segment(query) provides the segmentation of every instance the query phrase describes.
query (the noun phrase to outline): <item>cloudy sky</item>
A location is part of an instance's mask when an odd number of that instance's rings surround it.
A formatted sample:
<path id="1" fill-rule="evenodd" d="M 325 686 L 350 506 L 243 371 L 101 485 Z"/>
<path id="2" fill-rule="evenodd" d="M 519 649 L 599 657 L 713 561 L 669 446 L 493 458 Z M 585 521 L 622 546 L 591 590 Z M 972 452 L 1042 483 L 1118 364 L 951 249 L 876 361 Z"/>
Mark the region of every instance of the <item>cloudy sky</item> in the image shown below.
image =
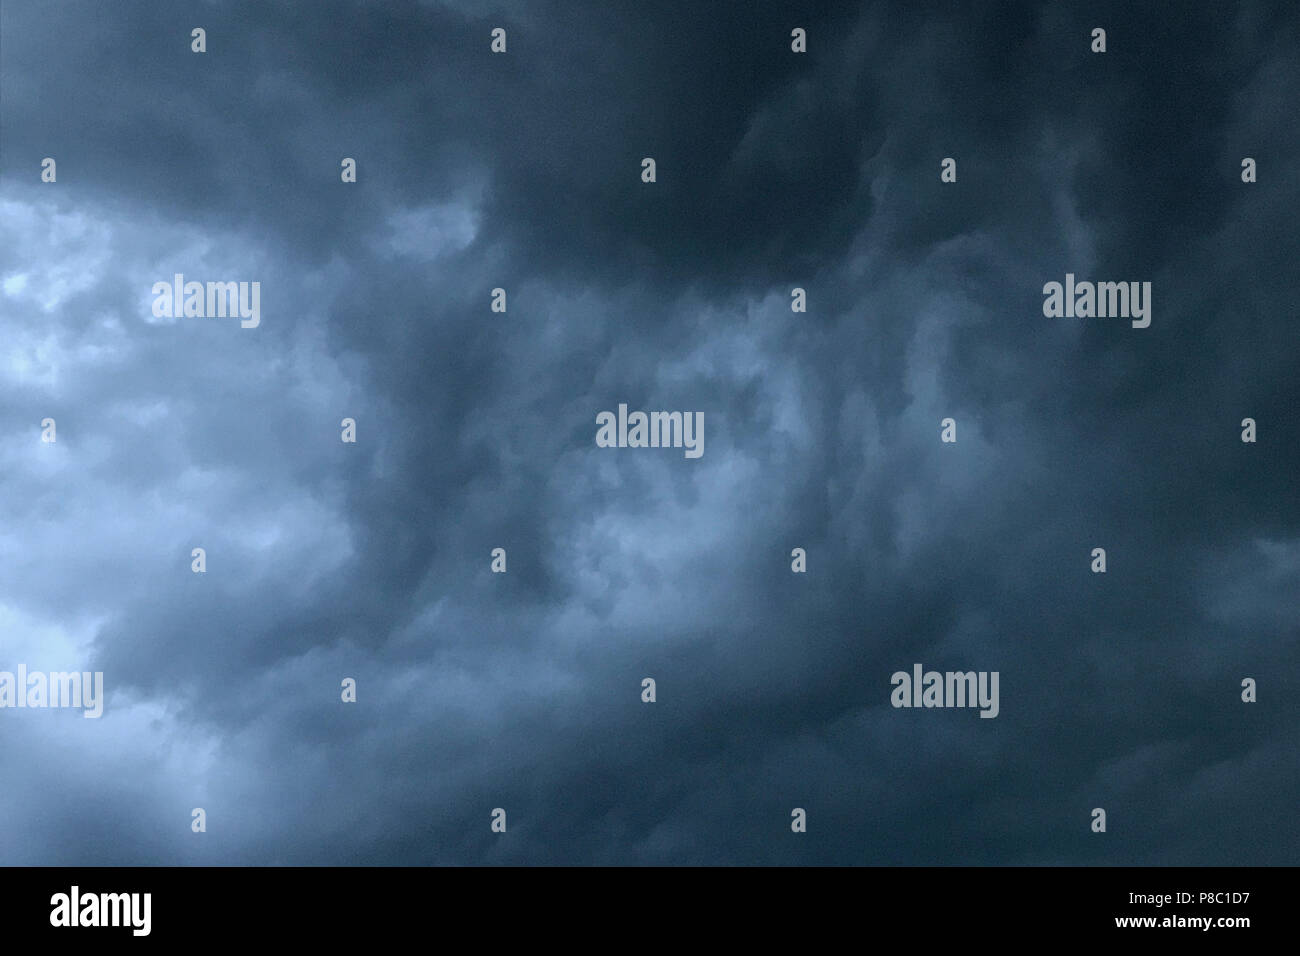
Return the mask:
<path id="1" fill-rule="evenodd" d="M 1300 13 L 1293 4 L 911 4 L 342 0 L 4 1 L 0 25 L 0 670 L 103 670 L 108 699 L 100 721 L 70 710 L 0 710 L 0 862 L 11 864 L 1294 864 L 1300 861 L 1300 569 L 1298 272 Z M 618 407 L 703 412 L 705 453 L 595 447 L 595 414 Z M 925 668 L 1000 672 L 1000 713 L 890 707 L 891 673 Z M 173 277 L 261 282 L 261 323 L 153 316 L 151 288 Z M 1065 278 L 1152 282 L 1152 322 L 1044 317 L 1042 285 Z M 808 53 L 790 52 L 792 28 L 807 29 Z M 357 159 L 357 183 L 340 182 L 341 158 Z M 191 548 L 207 549 L 207 573 L 190 572 Z M 494 547 L 507 549 L 508 573 L 490 573 Z M 1242 678 L 1258 680 L 1258 703 L 1241 702 Z M 942 158 L 957 159 L 958 182 L 940 182 Z M 1090 572 L 1092 548 L 1107 549 L 1107 573 Z M 793 807 L 807 809 L 807 833 L 790 832 Z M 508 313 L 489 310 L 494 287 L 507 289 Z M 1258 161 L 1258 183 L 1241 182 L 1242 158 Z M 1258 443 L 1241 442 L 1242 418 L 1258 421 Z M 42 158 L 57 159 L 57 183 L 41 183 Z M 794 547 L 807 549 L 807 574 L 790 572 Z M 192 28 L 207 30 L 207 53 L 190 52 Z M 1107 833 L 1090 832 L 1092 808 L 1107 810 Z M 641 678 L 657 680 L 657 702 L 641 703 Z M 641 182 L 642 157 L 657 160 L 657 183 Z M 504 56 L 488 49 L 496 26 L 508 31 Z M 507 809 L 507 833 L 490 832 L 494 807 Z M 357 420 L 357 443 L 340 441 L 342 418 Z M 357 703 L 340 701 L 342 678 L 357 680 Z M 793 287 L 807 290 L 807 313 L 790 311 Z M 192 808 L 206 809 L 207 833 L 191 833 Z M 1096 26 L 1107 29 L 1107 53 L 1089 51 Z M 957 443 L 939 441 L 944 417 L 957 421 Z"/>

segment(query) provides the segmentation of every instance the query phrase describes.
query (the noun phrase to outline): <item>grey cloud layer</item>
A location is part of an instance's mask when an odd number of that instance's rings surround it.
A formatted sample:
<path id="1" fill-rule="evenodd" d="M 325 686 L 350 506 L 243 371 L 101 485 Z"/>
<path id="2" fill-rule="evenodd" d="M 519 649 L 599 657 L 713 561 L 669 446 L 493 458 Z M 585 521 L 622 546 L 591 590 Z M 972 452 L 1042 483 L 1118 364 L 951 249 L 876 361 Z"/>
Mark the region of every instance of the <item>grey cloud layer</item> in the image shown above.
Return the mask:
<path id="1" fill-rule="evenodd" d="M 8 712 L 0 722 L 0 772 L 33 781 L 0 795 L 0 813 L 30 823 L 5 862 L 544 863 L 1296 863 L 1297 593 L 1295 294 L 1297 14 L 1281 4 L 1173 15 L 1055 4 L 946 15 L 883 5 L 529 5 L 220 3 L 194 10 L 136 3 L 46 5 L 4 4 L 1 313 L 12 335 L 0 358 L 5 653 L 87 659 L 107 674 L 110 712 L 99 722 Z M 704 411 L 708 449 L 701 460 L 594 448 L 595 413 L 620 403 Z M 146 291 L 170 274 L 263 280 L 263 327 L 151 320 Z M 1154 324 L 1042 318 L 1040 288 L 1068 272 L 1154 281 Z M 1002 672 L 1002 714 L 890 709 L 888 676 L 911 664 Z M 58 186 L 34 182 L 44 155 L 59 158 Z M 489 28 L 510 30 L 507 57 L 487 54 Z M 809 29 L 809 55 L 787 52 L 791 25 Z M 39 445 L 36 423 L 57 417 L 59 445 Z M 189 547 L 208 548 L 209 574 L 189 574 Z M 356 187 L 337 182 L 341 156 L 359 159 Z M 1260 680 L 1260 704 L 1237 700 L 1242 675 Z M 1088 54 L 1087 31 L 1101 24 L 1112 52 Z M 358 678 L 359 704 L 338 703 L 341 676 Z M 1092 806 L 1111 815 L 1106 838 L 1087 832 Z M 1238 421 L 1258 418 L 1261 443 L 1241 445 Z M 509 574 L 486 572 L 494 546 L 509 549 Z M 506 839 L 487 831 L 494 806 L 510 812 Z M 939 419 L 958 419 L 958 445 L 938 443 Z M 809 575 L 789 573 L 793 546 L 809 549 Z M 1243 155 L 1260 160 L 1260 183 L 1239 182 Z M 344 415 L 358 419 L 358 446 L 337 441 Z M 208 809 L 209 833 L 188 832 L 190 807 Z M 193 25 L 207 27 L 209 54 L 188 52 Z M 958 158 L 958 184 L 938 182 L 941 157 Z M 509 314 L 487 312 L 494 286 L 509 290 Z M 657 158 L 659 183 L 639 183 L 640 157 Z M 809 809 L 809 833 L 789 833 L 793 806 Z M 1106 576 L 1087 573 L 1088 550 L 1109 554 Z M 793 285 L 809 290 L 808 314 L 788 310 Z M 660 684 L 653 708 L 637 698 L 645 675 Z"/>

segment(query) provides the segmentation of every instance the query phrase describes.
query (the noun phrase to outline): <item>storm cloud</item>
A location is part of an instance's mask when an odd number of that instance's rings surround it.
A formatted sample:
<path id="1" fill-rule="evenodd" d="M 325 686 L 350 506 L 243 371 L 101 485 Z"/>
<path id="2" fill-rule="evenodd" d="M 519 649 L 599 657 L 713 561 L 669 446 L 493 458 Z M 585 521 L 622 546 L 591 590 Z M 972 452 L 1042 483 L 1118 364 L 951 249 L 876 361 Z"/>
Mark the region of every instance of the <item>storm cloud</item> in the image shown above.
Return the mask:
<path id="1" fill-rule="evenodd" d="M 3 864 L 1294 864 L 1300 861 L 1300 623 L 1295 209 L 1300 208 L 1300 10 L 1281 2 L 1148 10 L 1121 3 L 948 6 L 904 3 L 214 2 L 6 2 L 0 9 L 0 669 L 103 670 L 108 703 L 100 721 L 61 711 L 0 710 L 0 815 L 12 823 Z M 1000 714 L 890 707 L 890 675 L 918 663 L 937 670 L 1000 672 Z M 1042 286 L 1065 276 L 1152 282 L 1153 322 L 1044 317 Z M 702 412 L 706 453 L 596 447 L 596 416 L 617 406 Z M 154 317 L 150 288 L 178 272 L 197 280 L 259 280 L 262 322 Z M 508 833 L 489 831 L 492 808 L 507 809 Z M 357 159 L 357 183 L 340 182 L 341 158 Z M 791 549 L 807 550 L 808 573 L 791 574 Z M 1241 702 L 1242 678 L 1258 680 L 1259 702 Z M 1089 832 L 1092 808 L 1106 808 L 1106 834 Z M 207 30 L 207 53 L 190 52 L 191 28 Z M 494 547 L 507 549 L 508 573 L 489 571 Z M 57 183 L 40 182 L 42 158 L 57 159 Z M 1106 548 L 1107 573 L 1089 571 L 1092 548 Z M 340 702 L 342 678 L 357 679 L 357 703 Z M 790 832 L 794 807 L 808 810 L 807 833 Z M 792 28 L 807 30 L 808 53 L 791 52 Z M 207 550 L 207 573 L 190 572 L 193 547 Z M 957 159 L 957 183 L 940 182 L 943 158 Z M 508 291 L 508 312 L 489 310 L 494 287 Z M 1244 417 L 1258 421 L 1257 443 L 1239 440 Z M 206 809 L 207 833 L 190 832 L 193 807 Z M 641 678 L 657 680 L 657 702 L 641 702 Z M 505 55 L 488 48 L 496 26 L 509 34 Z M 656 159 L 657 182 L 641 182 L 641 158 Z"/>

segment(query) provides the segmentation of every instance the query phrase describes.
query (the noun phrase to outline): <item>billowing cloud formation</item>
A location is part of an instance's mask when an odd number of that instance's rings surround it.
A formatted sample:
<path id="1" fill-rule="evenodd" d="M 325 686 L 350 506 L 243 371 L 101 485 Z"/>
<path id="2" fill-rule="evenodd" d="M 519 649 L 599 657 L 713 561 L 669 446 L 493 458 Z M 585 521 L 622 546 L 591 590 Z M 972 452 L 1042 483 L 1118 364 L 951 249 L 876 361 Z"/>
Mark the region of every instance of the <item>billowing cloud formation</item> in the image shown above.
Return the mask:
<path id="1" fill-rule="evenodd" d="M 4 4 L 0 246 L 0 667 L 104 670 L 109 702 L 100 721 L 61 711 L 0 710 L 0 815 L 17 822 L 4 863 L 1295 863 L 1299 548 L 1295 280 L 1300 15 L 1286 4 L 1172 13 L 1093 3 L 935 13 L 908 5 L 380 3 Z M 935 669 L 1000 671 L 1001 714 L 891 708 L 889 675 L 918 661 Z M 705 455 L 595 447 L 595 414 L 618 406 L 704 412 Z M 1153 282 L 1153 323 L 1043 317 L 1041 288 L 1066 275 Z M 193 280 L 260 280 L 263 323 L 153 317 L 150 288 L 180 271 Z M 492 27 L 508 29 L 508 53 L 489 53 Z M 508 833 L 489 832 L 491 808 L 507 808 Z M 489 573 L 493 547 L 508 549 L 508 573 Z M 38 181 L 43 157 L 58 159 L 58 183 Z M 808 833 L 790 832 L 791 808 L 808 809 Z M 1259 681 L 1259 703 L 1240 701 L 1241 678 Z M 793 547 L 808 550 L 808 574 L 790 573 Z M 1241 418 L 1258 420 L 1259 442 L 1240 442 Z M 1088 51 L 1096 25 L 1108 29 L 1108 53 Z M 1258 160 L 1259 182 L 1240 182 L 1242 157 Z M 339 182 L 341 158 L 357 159 L 357 183 Z M 39 442 L 42 418 L 57 419 L 58 443 Z M 790 52 L 792 27 L 807 29 L 808 53 Z M 190 573 L 191 548 L 207 549 L 207 573 Z M 208 52 L 190 53 L 192 27 L 206 28 Z M 357 420 L 357 444 L 339 442 L 342 418 Z M 1109 814 L 1105 836 L 1088 830 L 1095 806 Z M 209 832 L 190 833 L 190 809 L 202 806 Z M 942 158 L 957 159 L 958 182 L 939 181 Z M 339 701 L 342 678 L 357 679 L 357 703 Z M 1088 571 L 1096 546 L 1107 549 L 1107 574 Z M 938 440 L 944 417 L 958 421 L 955 445 Z M 657 680 L 657 703 L 640 702 L 644 676 Z M 790 311 L 793 287 L 807 290 L 808 312 Z M 508 290 L 506 314 L 488 308 L 495 287 Z M 656 158 L 658 182 L 640 182 L 645 156 Z"/>

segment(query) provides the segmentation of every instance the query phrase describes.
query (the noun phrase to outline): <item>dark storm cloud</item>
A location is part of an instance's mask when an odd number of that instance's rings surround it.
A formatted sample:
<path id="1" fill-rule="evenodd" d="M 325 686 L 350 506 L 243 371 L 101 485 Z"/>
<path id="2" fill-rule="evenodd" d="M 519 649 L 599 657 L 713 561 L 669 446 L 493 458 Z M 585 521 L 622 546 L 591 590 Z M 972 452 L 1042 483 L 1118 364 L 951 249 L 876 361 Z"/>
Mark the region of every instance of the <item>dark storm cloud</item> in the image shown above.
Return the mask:
<path id="1" fill-rule="evenodd" d="M 86 836 L 60 845 L 34 833 L 12 853 L 14 862 L 1295 863 L 1296 526 L 1293 227 L 1296 13 L 1270 4 L 1181 13 L 1060 5 L 949 12 L 898 5 L 679 5 L 267 4 L 47 6 L 7 2 L 4 12 L 5 323 L 21 330 L 5 359 L 7 629 L 16 655 L 60 652 L 106 671 L 112 708 L 104 721 L 4 722 L 7 770 L 31 765 L 47 747 L 122 757 L 126 777 L 89 758 L 45 768 L 43 789 L 82 794 L 44 808 L 51 828 Z M 263 328 L 149 321 L 149 285 L 180 269 L 197 278 L 262 278 Z M 889 675 L 918 661 L 936 669 L 1001 671 L 1001 715 L 889 708 Z M 594 417 L 617 406 L 704 410 L 705 456 L 596 449 Z M 1153 281 L 1153 324 L 1043 318 L 1041 287 L 1064 276 Z M 59 417 L 60 446 L 28 449 L 36 421 Z M 30 185 L 44 155 L 60 158 L 58 187 Z M 6 813 L 32 819 L 31 796 L 9 792 Z M 193 544 L 209 548 L 209 574 L 188 573 Z M 209 834 L 185 829 L 191 806 L 208 808 Z M 1241 676 L 1260 680 L 1260 704 L 1238 701 Z M 494 25 L 509 29 L 508 55 L 486 52 Z M 358 158 L 358 184 L 337 182 L 340 157 Z M 1239 182 L 1243 155 L 1261 160 L 1260 183 Z M 340 677 L 358 678 L 358 704 L 338 703 Z M 1092 806 L 1111 815 L 1105 838 L 1087 831 Z M 1261 421 L 1259 445 L 1237 440 L 1245 416 Z M 1109 573 L 1088 573 L 1091 547 L 1107 547 Z M 358 419 L 358 446 L 337 441 L 344 415 Z M 808 28 L 809 54 L 788 52 L 794 25 Z M 938 442 L 940 418 L 958 419 L 958 444 Z M 509 811 L 507 837 L 487 831 L 495 806 Z M 639 703 L 641 677 L 657 678 L 659 703 Z M 508 548 L 509 573 L 487 573 L 495 546 Z M 809 809 L 809 833 L 789 832 L 793 806 Z M 208 29 L 208 54 L 188 52 L 194 25 Z M 958 184 L 939 183 L 942 157 L 958 159 Z M 1107 55 L 1086 48 L 1095 25 L 1108 29 Z M 809 551 L 808 575 L 789 573 L 794 546 Z M 809 313 L 789 312 L 794 285 L 808 289 Z M 495 286 L 508 289 L 509 313 L 487 311 Z M 659 183 L 640 183 L 641 157 L 657 159 Z"/>

